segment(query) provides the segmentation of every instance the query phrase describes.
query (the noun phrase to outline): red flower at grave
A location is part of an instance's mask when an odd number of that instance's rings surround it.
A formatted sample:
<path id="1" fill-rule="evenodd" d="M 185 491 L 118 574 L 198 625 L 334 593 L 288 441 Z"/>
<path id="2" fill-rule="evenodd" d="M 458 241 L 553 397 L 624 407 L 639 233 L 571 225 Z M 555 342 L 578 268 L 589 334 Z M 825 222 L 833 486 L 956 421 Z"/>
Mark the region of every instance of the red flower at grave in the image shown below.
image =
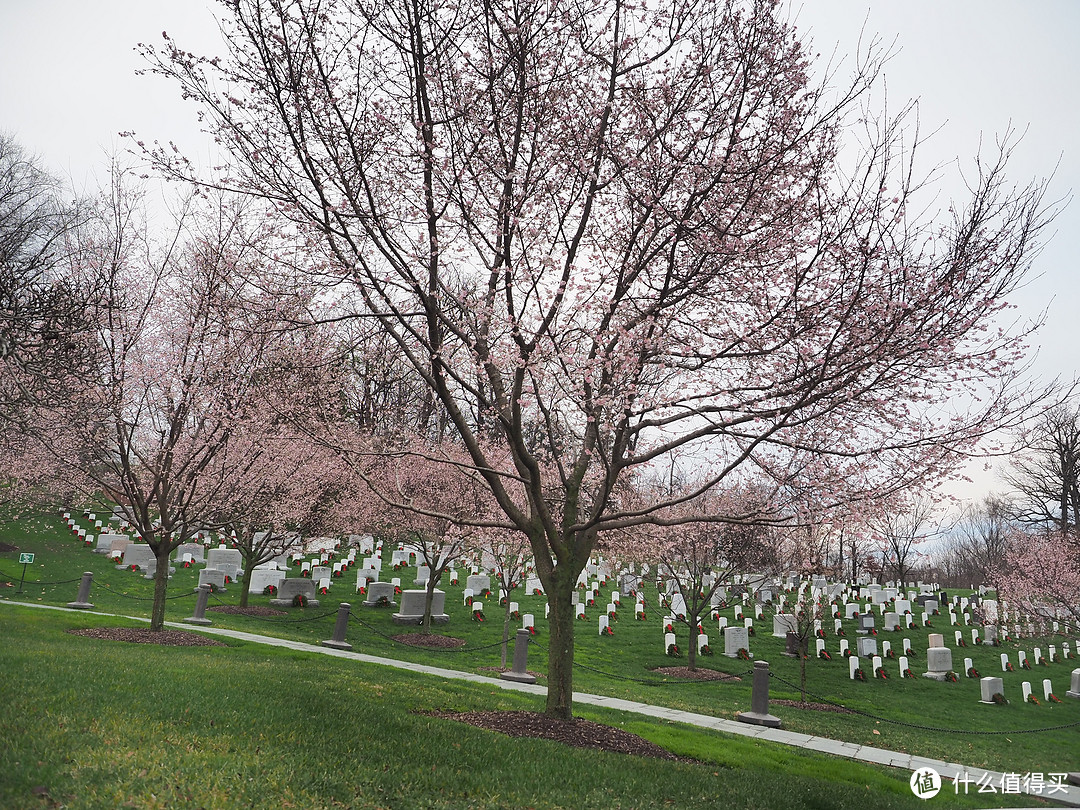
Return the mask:
<path id="1" fill-rule="evenodd" d="M 817 654 L 820 659 L 828 661 L 832 659 L 831 655 L 825 650 L 823 649 Z"/>
<path id="2" fill-rule="evenodd" d="M 713 653 L 712 649 L 711 649 L 710 645 L 706 644 L 701 646 L 699 650 L 699 654 L 706 655 L 712 655 Z"/>
<path id="3" fill-rule="evenodd" d="M 608 614 L 609 620 L 613 622 L 618 620 L 617 613 L 616 611 L 609 611 Z"/>
<path id="4" fill-rule="evenodd" d="M 621 607 L 621 602 L 618 598 L 614 599 L 612 603 L 616 608 Z"/>
<path id="5" fill-rule="evenodd" d="M 1012 663 L 1010 662 L 1006 662 L 1005 667 L 1006 671 L 1009 672 L 1013 672 L 1015 671 Z"/>
<path id="6" fill-rule="evenodd" d="M 1031 665 L 1029 661 L 1025 658 L 1021 664 L 1021 667 L 1026 670 L 1030 670 L 1031 669 Z"/>
<path id="7" fill-rule="evenodd" d="M 365 595 L 367 594 L 367 590 L 365 586 L 361 586 L 357 591 L 359 595 Z"/>
<path id="8" fill-rule="evenodd" d="M 748 650 L 745 648 L 740 648 L 737 652 L 737 658 L 744 660 L 750 660 L 750 656 Z"/>
<path id="9" fill-rule="evenodd" d="M 955 683 L 959 681 L 956 673 L 952 671 L 946 673 L 944 680 L 947 682 Z"/>
<path id="10" fill-rule="evenodd" d="M 904 678 L 914 678 L 915 676 L 911 669 L 909 668 L 904 670 L 903 675 Z"/>
<path id="11" fill-rule="evenodd" d="M 478 622 L 482 622 L 486 620 L 482 610 L 473 610 L 473 619 Z"/>
<path id="12" fill-rule="evenodd" d="M 674 631 L 673 625 L 670 623 L 665 623 L 664 629 L 665 633 Z"/>
<path id="13" fill-rule="evenodd" d="M 133 564 L 129 566 L 130 570 L 134 572 L 138 570 L 138 566 L 137 564 Z"/>
<path id="14" fill-rule="evenodd" d="M 853 653 L 850 649 L 844 649 L 842 654 L 844 658 L 850 657 L 854 654 Z"/>
<path id="15" fill-rule="evenodd" d="M 839 611 L 835 611 L 833 615 L 834 620 L 835 619 L 842 619 L 841 615 Z"/>
<path id="16" fill-rule="evenodd" d="M 271 584 L 266 586 L 264 590 L 264 594 L 273 596 L 277 591 L 277 587 Z"/>
<path id="17" fill-rule="evenodd" d="M 866 676 L 861 668 L 857 668 L 854 672 L 854 679 L 856 680 L 866 682 Z"/>
<path id="18" fill-rule="evenodd" d="M 886 657 L 892 659 L 896 657 L 895 651 L 890 648 L 886 653 Z"/>
<path id="19" fill-rule="evenodd" d="M 601 634 L 607 636 L 613 636 L 613 632 L 612 627 L 608 626 L 603 629 L 603 630 Z"/>
<path id="20" fill-rule="evenodd" d="M 1061 700 L 1057 696 L 1051 693 L 1047 697 L 1047 701 L 1054 703 L 1061 703 Z"/>
<path id="21" fill-rule="evenodd" d="M 825 631 L 822 629 L 818 629 L 815 634 L 817 638 L 821 639 L 825 639 L 826 637 Z"/>
<path id="22" fill-rule="evenodd" d="M 515 611 L 511 611 L 510 617 L 515 620 L 520 618 L 521 615 L 519 610 L 513 610 Z"/>
<path id="23" fill-rule="evenodd" d="M 929 620 L 924 621 L 924 626 L 933 628 L 933 623 Z"/>
<path id="24" fill-rule="evenodd" d="M 122 556 L 117 555 L 119 556 L 114 556 L 112 559 L 114 564 L 118 564 L 117 565 L 121 564 L 122 560 Z"/>
<path id="25" fill-rule="evenodd" d="M 460 583 L 457 577 L 453 577 L 452 579 L 451 577 L 450 583 L 451 585 L 456 586 Z"/>
<path id="26" fill-rule="evenodd" d="M 967 669 L 967 677 L 972 678 L 980 678 L 980 675 L 974 666 Z"/>
<path id="27" fill-rule="evenodd" d="M 185 560 L 187 561 L 184 561 L 183 566 L 185 568 L 190 568 L 192 564 L 193 563 L 189 560 Z"/>
<path id="28" fill-rule="evenodd" d="M 544 593 L 543 592 L 541 588 L 534 588 L 533 592 L 534 596 L 540 596 Z"/>
<path id="29" fill-rule="evenodd" d="M 842 626 L 836 630 L 836 635 L 839 637 L 845 637 L 846 633 Z"/>
<path id="30" fill-rule="evenodd" d="M 875 671 L 875 678 L 883 680 L 888 680 L 888 675 L 883 667 L 878 667 Z"/>
<path id="31" fill-rule="evenodd" d="M 587 617 L 584 612 L 581 613 L 577 615 L 577 620 L 587 620 Z"/>
<path id="32" fill-rule="evenodd" d="M 595 605 L 595 600 L 591 598 L 589 598 L 585 604 L 589 607 L 594 607 Z"/>
<path id="33" fill-rule="evenodd" d="M 957 646 L 960 647 L 966 647 L 967 645 L 963 638 L 960 638 L 957 642 Z"/>
<path id="34" fill-rule="evenodd" d="M 992 694 L 991 701 L 996 704 L 1001 705 L 1007 705 L 1008 701 L 1005 699 L 1003 694 L 999 692 Z"/>
<path id="35" fill-rule="evenodd" d="M 680 652 L 678 646 L 675 644 L 669 644 L 667 650 L 667 655 L 673 657 L 680 657 Z"/>
<path id="36" fill-rule="evenodd" d="M 1045 657 L 1040 656 L 1039 661 L 1039 665 L 1048 667 L 1048 663 Z"/>
<path id="37" fill-rule="evenodd" d="M 1028 702 L 1035 705 L 1041 705 L 1040 701 L 1037 698 L 1034 694 L 1030 694 L 1027 699 L 1027 703 Z"/>
<path id="38" fill-rule="evenodd" d="M 646 615 L 644 611 L 637 611 L 635 615 L 637 620 L 642 621 L 646 621 Z"/>
<path id="39" fill-rule="evenodd" d="M 226 584 L 231 584 L 232 580 L 231 576 L 227 575 L 224 578 L 225 585 Z"/>
<path id="40" fill-rule="evenodd" d="M 530 635 L 534 635 L 536 634 L 536 630 L 534 626 L 531 625 L 525 628 L 529 633 Z"/>
<path id="41" fill-rule="evenodd" d="M 394 590 L 395 595 L 401 595 L 402 593 L 402 589 L 400 586 L 396 586 L 395 585 Z"/>
<path id="42" fill-rule="evenodd" d="M 307 598 L 302 594 L 296 594 L 293 599 L 292 605 L 294 606 L 303 608 L 307 606 L 308 602 Z"/>
<path id="43" fill-rule="evenodd" d="M 892 629 L 894 632 L 898 632 L 901 630 L 901 626 L 898 624 L 894 624 L 896 625 L 893 625 Z"/>
<path id="44" fill-rule="evenodd" d="M 326 586 L 322 586 L 319 590 L 319 594 L 325 595 L 328 593 L 328 589 Z"/>

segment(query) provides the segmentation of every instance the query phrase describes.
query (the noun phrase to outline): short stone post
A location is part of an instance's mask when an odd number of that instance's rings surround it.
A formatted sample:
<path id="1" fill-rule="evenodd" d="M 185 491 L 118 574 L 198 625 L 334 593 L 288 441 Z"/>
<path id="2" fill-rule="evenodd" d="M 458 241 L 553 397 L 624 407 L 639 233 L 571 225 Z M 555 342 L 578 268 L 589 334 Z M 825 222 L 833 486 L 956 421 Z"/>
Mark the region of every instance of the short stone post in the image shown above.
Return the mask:
<path id="1" fill-rule="evenodd" d="M 759 660 L 754 663 L 752 685 L 751 712 L 738 712 L 735 718 L 741 722 L 772 727 L 781 727 L 781 720 L 769 713 L 769 662 Z"/>
<path id="2" fill-rule="evenodd" d="M 91 609 L 95 606 L 88 602 L 89 594 L 93 577 L 92 572 L 83 572 L 76 601 L 67 604 L 67 607 L 77 609 Z"/>
<path id="3" fill-rule="evenodd" d="M 343 650 L 352 650 L 352 645 L 345 641 L 349 615 L 351 611 L 351 604 L 342 602 L 344 603 L 340 603 L 334 631 L 332 639 L 320 642 L 322 646 Z"/>
<path id="4" fill-rule="evenodd" d="M 512 671 L 500 673 L 500 678 L 516 682 L 532 684 L 536 682 L 536 677 L 528 673 L 527 669 L 528 649 L 531 635 L 527 629 L 519 629 L 516 633 Z"/>
<path id="5" fill-rule="evenodd" d="M 192 624 L 203 625 L 208 625 L 212 624 L 211 620 L 207 619 L 205 615 L 208 599 L 211 590 L 211 586 L 207 584 L 198 585 L 198 594 L 195 609 L 193 616 L 182 619 L 183 622 Z"/>

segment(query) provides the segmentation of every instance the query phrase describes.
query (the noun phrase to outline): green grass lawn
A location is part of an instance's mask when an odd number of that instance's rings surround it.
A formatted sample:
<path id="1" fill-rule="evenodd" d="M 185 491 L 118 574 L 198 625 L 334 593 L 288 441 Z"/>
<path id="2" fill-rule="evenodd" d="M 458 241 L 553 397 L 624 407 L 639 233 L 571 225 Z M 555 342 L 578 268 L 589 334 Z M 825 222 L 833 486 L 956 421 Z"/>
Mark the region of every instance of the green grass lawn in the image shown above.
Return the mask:
<path id="1" fill-rule="evenodd" d="M 774 807 L 915 806 L 904 773 L 579 705 L 576 715 L 624 727 L 705 765 L 663 763 L 572 749 L 544 741 L 518 740 L 413 713 L 422 709 L 543 708 L 536 698 L 309 654 L 279 652 L 261 645 L 234 643 L 226 648 L 156 648 L 74 637 L 63 630 L 122 620 L 5 606 L 0 612 L 1 666 L 5 694 L 0 720 L 10 742 L 0 807 L 42 807 L 37 787 L 62 806 L 283 807 L 600 807 L 719 806 Z M 1020 681 L 1030 680 L 1041 697 L 1041 678 L 1052 677 L 1056 694 L 1064 695 L 1075 660 L 1003 675 L 1010 706 L 980 706 L 977 680 L 948 684 L 923 679 L 851 682 L 845 660 L 809 661 L 809 691 L 864 713 L 852 716 L 774 706 L 787 729 L 1004 771 L 1047 773 L 1075 769 L 1080 745 L 1080 700 L 1037 706 L 1020 703 Z M 639 623 L 625 599 L 612 638 L 598 636 L 595 607 L 577 635 L 575 689 L 728 717 L 750 706 L 749 678 L 737 683 L 675 682 L 650 671 L 674 663 L 663 651 L 661 615 L 654 609 Z M 472 622 L 456 587 L 445 585 L 451 624 L 441 631 L 467 640 L 463 651 L 433 651 L 397 644 L 388 610 L 361 608 L 350 571 L 314 609 L 293 609 L 283 621 L 208 612 L 215 625 L 316 643 L 331 636 L 338 603 L 354 604 L 348 639 L 357 651 L 477 672 L 499 665 L 500 608 L 489 600 L 487 623 Z M 151 582 L 78 545 L 56 517 L 49 516 L 3 526 L 0 539 L 36 554 L 21 594 L 15 594 L 22 569 L 15 554 L 0 554 L 0 575 L 16 583 L 0 590 L 0 599 L 62 605 L 74 600 L 82 570 L 95 573 L 90 599 L 97 611 L 149 617 Z M 954 651 L 954 667 L 959 673 L 966 655 L 983 675 L 1000 673 L 998 653 L 1062 643 L 1059 637 Z M 766 620 L 750 643 L 756 658 L 768 660 L 779 679 L 798 682 L 798 662 L 785 657 Z M 178 569 L 170 585 L 169 621 L 192 615 L 197 569 Z M 522 611 L 536 614 L 539 632 L 528 667 L 545 670 L 543 600 L 517 592 Z M 910 638 L 917 653 L 911 669 L 925 668 L 926 629 L 882 633 L 878 640 Z M 745 675 L 748 663 L 718 655 L 698 659 L 704 667 Z M 773 698 L 798 698 L 797 692 L 774 678 Z M 234 587 L 211 601 L 235 605 L 240 599 Z M 1020 796 L 997 796 L 997 805 L 1024 805 Z M 715 648 L 722 647 L 714 622 L 705 623 Z M 412 586 L 413 570 L 399 572 L 405 587 Z M 966 806 L 993 806 L 986 794 Z M 953 627 L 936 627 L 951 641 Z"/>

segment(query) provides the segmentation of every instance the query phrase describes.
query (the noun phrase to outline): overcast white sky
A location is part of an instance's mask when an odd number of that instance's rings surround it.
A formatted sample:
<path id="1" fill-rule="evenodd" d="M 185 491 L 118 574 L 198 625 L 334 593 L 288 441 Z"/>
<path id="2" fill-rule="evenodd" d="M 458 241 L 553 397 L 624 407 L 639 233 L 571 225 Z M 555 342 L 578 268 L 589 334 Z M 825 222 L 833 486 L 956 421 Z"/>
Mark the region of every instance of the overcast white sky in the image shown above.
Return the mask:
<path id="1" fill-rule="evenodd" d="M 918 97 L 923 132 L 941 127 L 924 157 L 928 165 L 973 156 L 982 138 L 988 144 L 1011 126 L 1028 131 L 1016 152 L 1011 174 L 1019 184 L 1053 173 L 1052 196 L 1066 198 L 1080 187 L 1080 3 L 1075 0 L 872 0 L 789 0 L 801 30 L 808 32 L 821 55 L 853 53 L 860 37 L 876 35 L 898 51 L 886 69 L 890 106 Z M 142 65 L 132 48 L 140 41 L 159 43 L 163 29 L 185 49 L 207 54 L 220 52 L 213 5 L 197 0 L 0 0 L 0 129 L 14 135 L 22 145 L 40 156 L 47 167 L 68 177 L 76 190 L 91 189 L 104 174 L 108 154 L 126 148 L 116 133 L 134 129 L 143 140 L 175 140 L 195 157 L 201 150 L 192 107 L 181 102 L 175 88 L 155 77 L 134 75 Z M 1078 261 L 1080 257 L 1080 199 L 1058 216 L 1054 237 L 1036 263 L 1036 276 L 1018 299 L 1021 317 L 1035 317 L 1047 309 L 1046 325 L 1037 341 L 1036 371 L 1045 378 L 1077 376 L 1080 366 L 1077 350 Z"/>

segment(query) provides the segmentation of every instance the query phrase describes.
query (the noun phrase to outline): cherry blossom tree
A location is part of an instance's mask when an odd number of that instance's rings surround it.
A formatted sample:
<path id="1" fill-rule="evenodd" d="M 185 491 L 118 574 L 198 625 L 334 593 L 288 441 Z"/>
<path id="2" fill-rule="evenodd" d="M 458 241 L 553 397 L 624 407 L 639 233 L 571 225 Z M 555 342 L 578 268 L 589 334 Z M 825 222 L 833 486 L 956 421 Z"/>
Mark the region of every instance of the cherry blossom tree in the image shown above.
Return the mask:
<path id="1" fill-rule="evenodd" d="M 1028 269 L 1049 216 L 1041 183 L 1013 188 L 1005 176 L 1011 142 L 973 164 L 967 196 L 939 214 L 912 161 L 918 137 L 907 114 L 877 122 L 861 111 L 881 66 L 880 52 L 863 55 L 849 80 L 813 78 L 812 57 L 769 0 L 651 4 L 622 0 L 569 5 L 517 0 L 471 6 L 418 1 L 327 5 L 316 0 L 232 0 L 222 3 L 223 57 L 197 57 L 172 40 L 142 49 L 152 70 L 174 79 L 226 154 L 224 171 L 202 175 L 170 146 L 143 145 L 164 175 L 253 195 L 290 223 L 319 254 L 318 276 L 337 293 L 341 312 L 374 322 L 420 378 L 443 422 L 502 511 L 501 526 L 527 534 L 550 607 L 547 712 L 571 717 L 574 614 L 571 598 L 577 576 L 604 535 L 641 525 L 714 519 L 705 511 L 675 517 L 674 508 L 725 484 L 747 466 L 781 477 L 793 455 L 841 460 L 879 493 L 902 489 L 946 475 L 978 439 L 1022 413 L 1028 392 L 1019 387 L 1024 333 L 997 330 L 994 322 Z M 627 508 L 626 480 L 692 450 L 708 471 L 696 491 Z"/>
<path id="2" fill-rule="evenodd" d="M 1024 612 L 1044 623 L 1049 620 L 1061 620 L 1072 634 L 1080 630 L 1080 545 L 1074 535 L 1061 536 L 1052 526 L 1039 529 L 1016 529 L 1011 533 L 1009 548 L 999 579 L 999 594 L 1009 602 L 1010 607 Z"/>
<path id="3" fill-rule="evenodd" d="M 101 362 L 68 391 L 67 399 L 37 408 L 27 434 L 88 497 L 101 494 L 114 501 L 157 558 L 151 630 L 163 629 L 170 554 L 211 522 L 222 480 L 218 466 L 233 435 L 260 399 L 270 340 L 265 332 L 253 332 L 237 320 L 244 263 L 263 260 L 258 254 L 247 255 L 240 233 L 244 213 L 226 204 L 201 208 L 189 203 L 179 208 L 173 229 L 162 236 L 147 223 L 139 195 L 120 171 L 99 205 L 94 227 L 84 230 L 69 257 L 74 272 L 85 271 L 105 277 L 106 315 L 98 326 Z"/>

